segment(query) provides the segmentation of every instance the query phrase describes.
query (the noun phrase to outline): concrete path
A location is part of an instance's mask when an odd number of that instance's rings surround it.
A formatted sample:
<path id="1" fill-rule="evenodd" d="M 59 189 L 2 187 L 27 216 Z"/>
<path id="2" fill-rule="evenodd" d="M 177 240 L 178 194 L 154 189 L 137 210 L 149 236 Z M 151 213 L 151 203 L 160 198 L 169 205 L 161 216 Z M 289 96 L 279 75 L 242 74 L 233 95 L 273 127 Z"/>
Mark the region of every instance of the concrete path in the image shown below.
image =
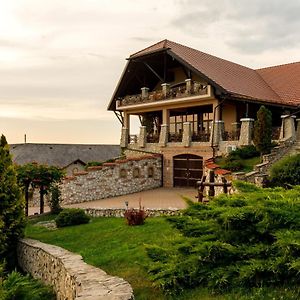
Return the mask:
<path id="1" fill-rule="evenodd" d="M 128 201 L 129 208 L 138 208 L 140 200 L 143 208 L 185 208 L 186 204 L 182 197 L 186 197 L 194 201 L 196 201 L 197 190 L 193 188 L 156 188 L 158 189 L 149 190 L 127 195 L 86 202 L 63 206 L 66 207 L 89 208 L 125 208 L 125 201 Z M 29 214 L 32 215 L 37 212 L 39 212 L 39 207 L 29 207 Z M 45 211 L 49 211 L 49 207 L 45 207 Z"/>

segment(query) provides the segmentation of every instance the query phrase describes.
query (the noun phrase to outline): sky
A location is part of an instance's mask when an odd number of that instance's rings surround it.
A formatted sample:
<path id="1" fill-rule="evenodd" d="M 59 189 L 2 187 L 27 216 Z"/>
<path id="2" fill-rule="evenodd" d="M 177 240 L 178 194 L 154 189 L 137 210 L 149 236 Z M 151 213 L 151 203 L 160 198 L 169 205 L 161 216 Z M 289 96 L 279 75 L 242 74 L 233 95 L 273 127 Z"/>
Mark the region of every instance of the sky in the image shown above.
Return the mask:
<path id="1" fill-rule="evenodd" d="M 166 38 L 211 54 L 251 67 L 255 68 L 300 61 L 300 1 L 296 0 L 283 1 L 279 0 L 159 0 L 21 0 L 0 0 L 0 133 L 5 134 L 9 143 L 22 143 L 26 133 L 28 142 L 55 143 L 118 144 L 120 139 L 120 124 L 113 112 L 107 112 L 107 107 L 129 55 Z"/>

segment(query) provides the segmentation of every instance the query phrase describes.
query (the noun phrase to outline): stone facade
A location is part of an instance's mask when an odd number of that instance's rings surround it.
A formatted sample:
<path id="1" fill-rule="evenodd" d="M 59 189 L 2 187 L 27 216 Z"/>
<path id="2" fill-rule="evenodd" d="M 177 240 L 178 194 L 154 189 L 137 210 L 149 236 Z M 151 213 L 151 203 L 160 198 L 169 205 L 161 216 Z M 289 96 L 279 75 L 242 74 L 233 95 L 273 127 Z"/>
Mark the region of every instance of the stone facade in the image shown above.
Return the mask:
<path id="1" fill-rule="evenodd" d="M 18 256 L 18 262 L 22 270 L 32 275 L 34 278 L 39 279 L 45 283 L 52 286 L 57 295 L 58 300 L 132 300 L 134 299 L 133 291 L 128 282 L 121 278 L 111 276 L 102 270 L 89 265 L 84 262 L 81 256 L 70 252 L 62 248 L 55 246 L 46 244 L 35 240 L 27 239 L 23 239 L 19 241 L 17 250 Z"/>
<path id="2" fill-rule="evenodd" d="M 150 155 L 149 154 L 142 157 L 129 158 L 122 160 L 117 160 L 113 163 L 106 163 L 101 166 L 88 168 L 86 172 L 75 173 L 74 176 L 66 178 L 61 186 L 62 198 L 63 204 L 70 204 L 96 200 L 127 194 L 160 187 L 162 182 L 162 160 L 160 154 Z"/>

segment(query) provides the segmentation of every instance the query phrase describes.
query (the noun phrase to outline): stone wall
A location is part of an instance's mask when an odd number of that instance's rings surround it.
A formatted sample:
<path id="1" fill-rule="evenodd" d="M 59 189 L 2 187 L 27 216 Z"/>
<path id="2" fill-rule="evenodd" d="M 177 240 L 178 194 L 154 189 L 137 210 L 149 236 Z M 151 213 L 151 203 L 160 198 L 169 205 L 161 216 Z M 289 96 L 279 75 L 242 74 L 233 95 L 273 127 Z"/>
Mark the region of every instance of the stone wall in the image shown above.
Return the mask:
<path id="1" fill-rule="evenodd" d="M 126 209 L 122 208 L 86 208 L 85 211 L 87 214 L 93 217 L 124 217 L 124 212 L 125 214 Z M 182 210 L 178 209 L 146 209 L 147 216 L 150 217 L 171 216 L 180 215 Z"/>
<path id="2" fill-rule="evenodd" d="M 102 270 L 89 265 L 84 262 L 81 256 L 70 252 L 62 248 L 55 246 L 46 244 L 35 240 L 27 239 L 21 239 L 17 249 L 19 266 L 26 272 L 30 274 L 34 277 L 53 287 L 57 295 L 57 300 L 97 300 L 129 300 L 134 299 L 133 291 L 128 282 L 120 278 L 111 276 Z"/>
<path id="3" fill-rule="evenodd" d="M 101 166 L 93 167 L 88 168 L 86 172 L 75 173 L 74 176 L 66 178 L 61 186 L 63 204 L 70 204 L 96 200 L 111 197 L 128 194 L 141 191 L 160 187 L 162 182 L 162 164 L 161 155 L 158 154 L 148 155 L 147 156 L 123 159 L 125 160 L 117 160 L 113 163 L 105 163 Z"/>

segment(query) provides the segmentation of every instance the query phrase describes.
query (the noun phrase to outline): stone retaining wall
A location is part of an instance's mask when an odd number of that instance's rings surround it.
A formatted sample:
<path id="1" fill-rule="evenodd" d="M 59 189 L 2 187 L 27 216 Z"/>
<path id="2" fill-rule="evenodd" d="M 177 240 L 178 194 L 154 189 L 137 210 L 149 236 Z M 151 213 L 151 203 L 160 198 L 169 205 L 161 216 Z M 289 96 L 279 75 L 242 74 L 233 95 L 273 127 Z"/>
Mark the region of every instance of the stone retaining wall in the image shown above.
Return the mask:
<path id="1" fill-rule="evenodd" d="M 113 163 L 105 163 L 101 166 L 93 167 L 89 167 L 86 172 L 75 173 L 74 176 L 66 178 L 61 186 L 62 198 L 63 204 L 71 204 L 102 199 L 105 198 L 128 194 L 156 188 L 161 186 L 162 182 L 162 162 L 161 155 L 157 154 L 140 157 L 130 158 L 122 160 L 117 160 Z"/>
<path id="2" fill-rule="evenodd" d="M 85 211 L 87 214 L 93 217 L 124 217 L 124 212 L 125 214 L 126 209 L 122 208 L 86 208 Z M 174 209 L 145 209 L 146 212 L 148 216 L 149 217 L 170 216 L 179 215 L 182 211 L 174 207 Z"/>
<path id="3" fill-rule="evenodd" d="M 62 248 L 37 241 L 29 239 L 21 239 L 18 245 L 18 262 L 22 270 L 30 274 L 35 278 L 39 279 L 48 285 L 52 285 L 57 295 L 58 300 L 123 300 L 130 300 L 134 299 L 133 291 L 128 282 L 120 278 L 111 276 L 102 270 L 89 265 L 84 262 L 81 256 L 70 252 Z"/>

